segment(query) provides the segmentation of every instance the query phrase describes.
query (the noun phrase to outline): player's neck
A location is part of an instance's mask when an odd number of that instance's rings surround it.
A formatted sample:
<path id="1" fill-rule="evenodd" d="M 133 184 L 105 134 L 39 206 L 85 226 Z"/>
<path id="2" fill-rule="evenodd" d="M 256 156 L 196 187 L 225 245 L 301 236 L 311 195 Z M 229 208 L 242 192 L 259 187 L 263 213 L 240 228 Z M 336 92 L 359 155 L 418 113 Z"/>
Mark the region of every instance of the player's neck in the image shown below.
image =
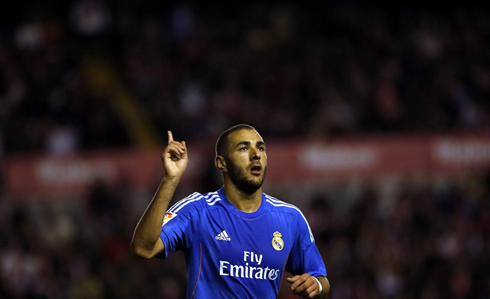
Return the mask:
<path id="1" fill-rule="evenodd" d="M 224 189 L 224 193 L 227 199 L 238 209 L 243 212 L 250 213 L 256 212 L 260 208 L 262 200 L 262 188 L 257 189 L 253 194 L 249 194 L 240 190 L 235 186 L 231 184 L 225 184 Z"/>

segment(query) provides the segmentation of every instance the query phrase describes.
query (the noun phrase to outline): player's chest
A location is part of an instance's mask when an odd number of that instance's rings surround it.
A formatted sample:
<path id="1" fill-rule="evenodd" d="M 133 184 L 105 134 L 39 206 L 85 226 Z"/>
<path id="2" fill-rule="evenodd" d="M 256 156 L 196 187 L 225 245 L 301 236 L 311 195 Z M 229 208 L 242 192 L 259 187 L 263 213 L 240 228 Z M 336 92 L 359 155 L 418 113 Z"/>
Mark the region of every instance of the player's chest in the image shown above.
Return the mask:
<path id="1" fill-rule="evenodd" d="M 230 213 L 218 211 L 218 212 L 208 214 L 204 220 L 207 226 L 202 225 L 202 229 L 200 236 L 201 242 L 208 253 L 220 259 L 223 263 L 238 264 L 253 267 L 269 267 L 276 268 L 283 267 L 286 262 L 293 245 L 295 238 L 294 226 L 288 221 L 287 216 L 266 215 L 253 219 L 244 219 Z"/>

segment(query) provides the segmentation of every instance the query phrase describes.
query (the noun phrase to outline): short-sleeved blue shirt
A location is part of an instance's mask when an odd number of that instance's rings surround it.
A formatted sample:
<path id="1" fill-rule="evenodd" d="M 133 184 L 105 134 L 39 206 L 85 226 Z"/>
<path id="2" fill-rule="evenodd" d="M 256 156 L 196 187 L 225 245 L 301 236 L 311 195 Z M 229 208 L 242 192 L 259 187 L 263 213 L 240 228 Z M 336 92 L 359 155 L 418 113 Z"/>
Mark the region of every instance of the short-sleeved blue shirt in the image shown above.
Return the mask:
<path id="1" fill-rule="evenodd" d="M 184 252 L 188 275 L 187 298 L 277 298 L 284 270 L 296 276 L 307 272 L 313 276 L 326 276 L 325 266 L 316 246 L 312 232 L 305 217 L 297 207 L 262 193 L 262 205 L 256 212 L 246 213 L 239 210 L 226 199 L 223 189 L 217 191 L 205 194 L 195 193 L 179 201 L 167 211 L 160 236 L 165 246 L 163 256 L 166 257 L 170 251 L 180 250 Z"/>

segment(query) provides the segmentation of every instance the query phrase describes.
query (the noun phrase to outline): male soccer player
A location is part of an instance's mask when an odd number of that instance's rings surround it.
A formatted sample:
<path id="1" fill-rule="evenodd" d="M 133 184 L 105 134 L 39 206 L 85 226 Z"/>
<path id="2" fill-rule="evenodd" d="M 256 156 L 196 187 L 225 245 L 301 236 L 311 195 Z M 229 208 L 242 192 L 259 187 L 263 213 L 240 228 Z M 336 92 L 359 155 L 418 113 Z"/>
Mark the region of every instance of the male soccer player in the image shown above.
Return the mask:
<path id="1" fill-rule="evenodd" d="M 180 250 L 184 252 L 188 275 L 187 298 L 277 298 L 285 269 L 294 276 L 287 279 L 294 294 L 307 298 L 327 298 L 330 288 L 324 264 L 316 246 L 308 222 L 298 208 L 261 192 L 267 166 L 266 145 L 257 131 L 251 126 L 242 124 L 230 128 L 221 134 L 216 145 L 215 165 L 223 173 L 224 185 L 220 190 L 204 194 L 194 193 L 174 204 L 171 208 L 167 209 L 181 178 L 187 168 L 188 158 L 186 143 L 174 141 L 172 132 L 168 131 L 168 145 L 161 156 L 166 174 L 147 208 L 136 227 L 131 245 L 132 254 L 145 258 L 160 256 L 166 257 L 170 251 Z"/>

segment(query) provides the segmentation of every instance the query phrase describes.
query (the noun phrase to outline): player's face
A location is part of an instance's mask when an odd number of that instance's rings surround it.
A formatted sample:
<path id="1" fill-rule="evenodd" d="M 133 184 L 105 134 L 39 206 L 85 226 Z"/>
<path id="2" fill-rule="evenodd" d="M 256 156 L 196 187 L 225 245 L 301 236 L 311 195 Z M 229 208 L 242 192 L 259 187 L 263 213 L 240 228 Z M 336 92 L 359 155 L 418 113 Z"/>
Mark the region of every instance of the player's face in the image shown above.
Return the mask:
<path id="1" fill-rule="evenodd" d="M 230 134 L 228 145 L 228 153 L 225 157 L 227 171 L 230 179 L 240 190 L 248 193 L 252 193 L 259 189 L 262 185 L 265 177 L 267 166 L 267 159 L 265 143 L 260 135 L 254 130 L 249 130 L 243 129 Z"/>

